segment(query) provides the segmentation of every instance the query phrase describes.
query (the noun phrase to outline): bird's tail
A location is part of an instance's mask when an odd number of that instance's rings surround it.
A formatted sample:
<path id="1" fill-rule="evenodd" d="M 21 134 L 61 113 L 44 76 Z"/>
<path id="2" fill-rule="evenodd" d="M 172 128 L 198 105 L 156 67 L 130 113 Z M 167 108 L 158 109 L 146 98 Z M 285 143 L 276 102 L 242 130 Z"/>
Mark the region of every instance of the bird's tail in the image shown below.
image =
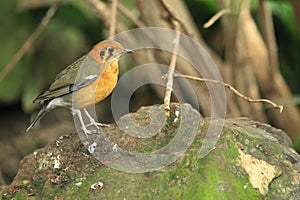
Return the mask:
<path id="1" fill-rule="evenodd" d="M 48 110 L 46 105 L 44 105 L 43 108 L 42 108 L 34 119 L 26 130 L 27 133 L 32 127 L 34 127 L 37 122 L 48 112 L 49 112 L 49 108 Z"/>

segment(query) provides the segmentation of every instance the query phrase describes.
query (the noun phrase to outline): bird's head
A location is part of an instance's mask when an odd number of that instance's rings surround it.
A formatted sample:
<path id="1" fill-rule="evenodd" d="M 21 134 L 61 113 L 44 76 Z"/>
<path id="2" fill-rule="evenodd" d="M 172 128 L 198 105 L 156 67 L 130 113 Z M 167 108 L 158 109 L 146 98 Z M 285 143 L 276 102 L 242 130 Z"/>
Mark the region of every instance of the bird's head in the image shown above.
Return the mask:
<path id="1" fill-rule="evenodd" d="M 117 61 L 119 60 L 121 56 L 127 53 L 133 53 L 133 51 L 129 49 L 125 49 L 122 45 L 117 42 L 108 40 L 104 40 L 96 44 L 93 48 L 90 53 L 94 59 L 95 59 L 100 63 L 110 62 Z"/>

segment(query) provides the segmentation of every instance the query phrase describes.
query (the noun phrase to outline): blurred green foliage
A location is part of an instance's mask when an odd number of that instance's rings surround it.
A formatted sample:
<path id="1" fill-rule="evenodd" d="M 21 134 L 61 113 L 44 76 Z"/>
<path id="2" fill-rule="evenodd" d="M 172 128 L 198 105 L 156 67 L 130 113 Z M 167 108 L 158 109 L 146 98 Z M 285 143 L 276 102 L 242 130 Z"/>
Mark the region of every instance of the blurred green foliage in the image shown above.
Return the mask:
<path id="1" fill-rule="evenodd" d="M 279 54 L 279 58 L 281 67 L 281 71 L 290 87 L 293 93 L 300 94 L 300 83 L 299 79 L 300 75 L 300 34 L 297 27 L 293 8 L 289 2 L 281 2 L 271 1 L 270 4 L 273 14 L 273 18 L 275 26 L 275 33 L 277 38 Z"/>
<path id="2" fill-rule="evenodd" d="M 29 13 L 16 13 L 16 2 L 12 0 L 13 1 L 7 1 L 1 5 L 0 10 L 2 17 L 0 17 L 1 30 L 0 33 L 1 46 L 0 51 L 0 69 L 2 69 L 11 59 L 20 45 L 26 38 L 30 31 L 31 27 L 27 25 L 31 21 Z M 12 101 L 16 101 L 19 99 L 22 88 L 22 83 L 24 79 L 28 74 L 28 57 L 25 57 L 20 61 L 6 78 L 1 82 L 0 87 L 0 100 L 3 102 L 8 103 Z"/>
<path id="3" fill-rule="evenodd" d="M 33 108 L 32 100 L 47 87 L 59 71 L 71 63 L 83 54 L 87 52 L 92 45 L 98 41 L 103 39 L 102 34 L 102 23 L 90 9 L 90 8 L 84 1 L 72 1 L 72 3 L 65 4 L 60 7 L 46 28 L 23 58 L 15 65 L 13 69 L 3 80 L 0 84 L 0 104 L 12 104 L 17 102 L 21 102 L 25 112 L 30 112 Z M 0 58 L 0 72 L 4 67 L 10 61 L 26 40 L 38 25 L 47 11 L 48 7 L 44 7 L 22 10 L 18 9 L 19 7 L 18 1 L 12 0 L 1 3 L 0 12 L 4 17 L 0 18 L 1 22 L 0 41 L 1 39 Z"/>
<path id="4" fill-rule="evenodd" d="M 64 4 L 60 6 L 57 12 L 44 31 L 34 43 L 32 47 L 5 78 L 0 84 L 0 105 L 5 105 L 17 103 L 21 103 L 25 112 L 30 112 L 33 108 L 32 100 L 41 92 L 46 88 L 60 70 L 68 65 L 90 49 L 93 44 L 103 39 L 103 31 L 107 31 L 93 10 L 87 2 L 83 0 L 70 1 L 66 0 Z M 0 72 L 3 69 L 38 25 L 47 11 L 48 7 L 53 0 L 7 0 L 2 2 L 0 9 L 1 16 L 0 44 L 1 42 L 0 55 Z M 300 38 L 296 25 L 294 12 L 288 0 L 269 0 L 268 4 L 272 10 L 279 51 L 281 69 L 287 81 L 290 85 L 294 93 L 300 93 L 300 86 L 299 82 L 300 70 L 299 62 L 300 60 Z M 214 34 L 220 30 L 221 23 L 217 20 L 216 24 L 208 29 L 203 29 L 202 25 L 219 10 L 217 1 L 211 0 L 185 0 L 186 3 L 195 21 L 206 40 L 211 41 L 218 35 Z M 257 19 L 258 11 L 258 0 L 251 0 L 253 14 Z M 134 0 L 121 1 L 129 6 L 130 10 L 135 13 Z M 37 2 L 44 3 L 44 6 L 30 7 L 30 2 Z M 221 54 L 223 50 L 215 49 Z"/>

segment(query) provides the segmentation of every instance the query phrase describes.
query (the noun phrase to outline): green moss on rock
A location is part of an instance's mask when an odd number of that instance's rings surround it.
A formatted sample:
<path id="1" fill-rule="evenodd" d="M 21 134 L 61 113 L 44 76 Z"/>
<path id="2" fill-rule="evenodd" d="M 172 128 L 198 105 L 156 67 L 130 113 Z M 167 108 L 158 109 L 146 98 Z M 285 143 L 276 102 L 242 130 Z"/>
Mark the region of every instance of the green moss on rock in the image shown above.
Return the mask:
<path id="1" fill-rule="evenodd" d="M 19 172 L 11 185 L 1 190 L 2 199 L 134 199 L 171 199 L 175 200 L 190 199 L 250 199 L 297 199 L 299 195 L 299 156 L 289 146 L 289 142 L 285 137 L 283 132 L 266 125 L 247 119 L 238 119 L 226 120 L 219 139 L 211 152 L 203 158 L 199 158 L 199 151 L 203 143 L 203 139 L 211 122 L 211 119 L 202 119 L 199 114 L 198 124 L 183 128 L 187 134 L 191 127 L 199 124 L 192 143 L 185 152 L 183 152 L 175 162 L 157 170 L 143 173 L 127 173 L 110 168 L 99 161 L 87 151 L 76 134 L 71 134 L 58 139 L 60 146 L 55 141 L 47 146 L 24 158 L 20 166 Z M 114 143 L 131 152 L 142 152 L 153 151 L 166 145 L 175 138 L 181 121 L 175 119 L 180 115 L 172 116 L 176 112 L 171 112 L 172 114 L 165 125 L 160 130 L 158 134 L 151 138 L 141 139 L 126 135 L 114 125 L 106 128 L 106 136 Z M 144 120 L 139 124 L 149 124 L 149 111 L 156 111 L 163 108 L 158 106 L 144 107 L 130 116 L 138 120 Z M 188 114 L 192 116 L 195 111 L 188 105 L 173 104 L 172 109 L 176 111 L 181 107 L 180 116 Z M 276 170 L 269 176 L 262 174 L 269 168 Z M 55 166 L 52 162 L 54 158 L 59 158 L 59 165 Z M 256 172 L 251 171 L 251 164 L 257 171 L 258 177 L 253 177 Z M 188 138 L 181 138 L 181 143 L 186 143 Z"/>

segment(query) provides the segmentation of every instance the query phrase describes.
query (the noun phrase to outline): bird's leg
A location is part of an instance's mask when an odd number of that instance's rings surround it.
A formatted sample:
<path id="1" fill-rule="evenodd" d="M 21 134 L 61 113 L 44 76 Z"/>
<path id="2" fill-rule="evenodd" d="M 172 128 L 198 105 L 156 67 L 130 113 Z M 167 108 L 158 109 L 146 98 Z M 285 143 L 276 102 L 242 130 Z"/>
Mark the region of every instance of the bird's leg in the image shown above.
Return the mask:
<path id="1" fill-rule="evenodd" d="M 79 120 L 81 125 L 81 127 L 80 127 L 82 131 L 83 131 L 86 136 L 93 134 L 94 131 L 89 130 L 85 127 L 87 127 L 84 123 L 81 113 L 81 111 L 76 109 L 72 109 L 72 113 L 73 115 L 77 114 Z"/>
<path id="2" fill-rule="evenodd" d="M 107 124 L 100 123 L 95 121 L 94 119 L 85 108 L 83 109 L 86 115 L 89 119 L 90 120 L 90 124 L 86 125 L 88 128 L 88 126 L 92 126 L 92 125 L 98 128 L 98 126 L 109 127 L 109 125 Z"/>

